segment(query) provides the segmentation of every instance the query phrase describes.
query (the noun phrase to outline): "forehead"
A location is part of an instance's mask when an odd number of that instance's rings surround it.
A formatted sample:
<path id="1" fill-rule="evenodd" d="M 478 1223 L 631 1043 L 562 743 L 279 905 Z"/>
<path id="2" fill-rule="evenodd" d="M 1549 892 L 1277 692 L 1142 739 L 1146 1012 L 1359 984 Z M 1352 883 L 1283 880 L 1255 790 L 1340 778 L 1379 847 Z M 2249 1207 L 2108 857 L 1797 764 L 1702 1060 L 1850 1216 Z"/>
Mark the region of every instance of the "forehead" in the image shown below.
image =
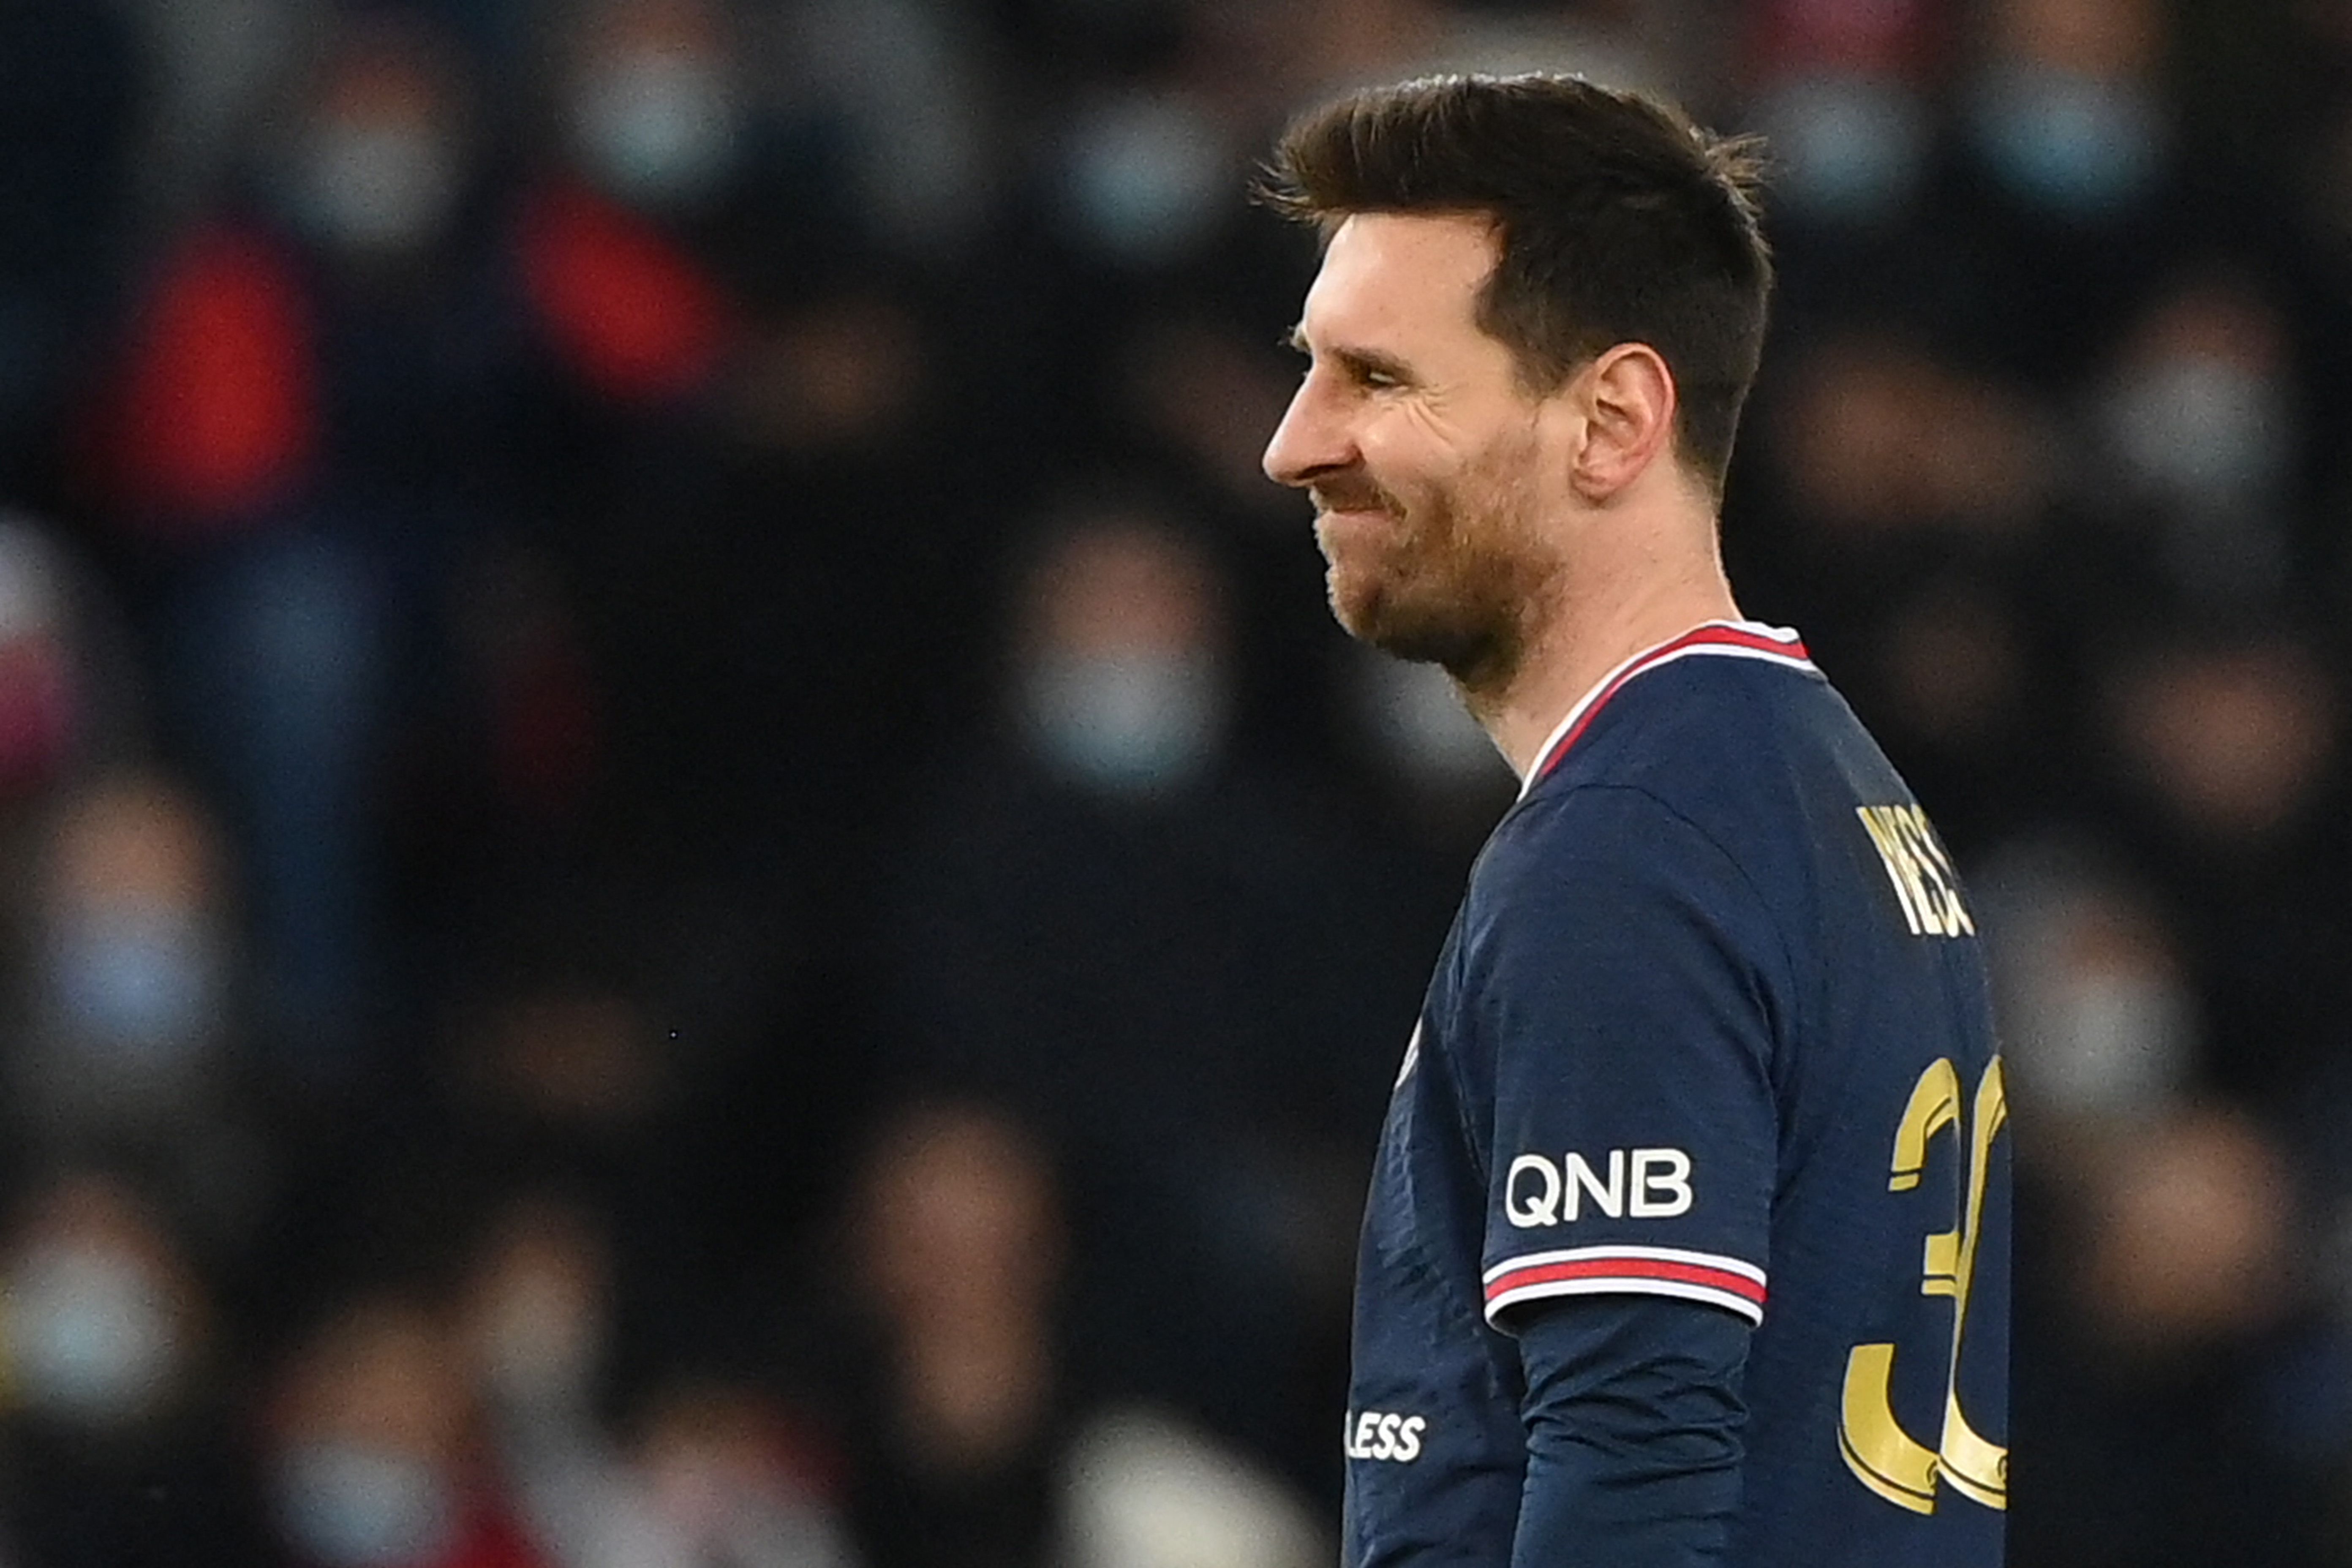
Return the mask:
<path id="1" fill-rule="evenodd" d="M 1405 214 L 1370 212 L 1349 215 L 1332 234 L 1304 309 L 1301 326 L 1311 345 L 1376 342 L 1401 350 L 1440 346 L 1447 339 L 1479 333 L 1475 316 L 1477 298 L 1500 253 L 1492 220 L 1478 213 Z"/>

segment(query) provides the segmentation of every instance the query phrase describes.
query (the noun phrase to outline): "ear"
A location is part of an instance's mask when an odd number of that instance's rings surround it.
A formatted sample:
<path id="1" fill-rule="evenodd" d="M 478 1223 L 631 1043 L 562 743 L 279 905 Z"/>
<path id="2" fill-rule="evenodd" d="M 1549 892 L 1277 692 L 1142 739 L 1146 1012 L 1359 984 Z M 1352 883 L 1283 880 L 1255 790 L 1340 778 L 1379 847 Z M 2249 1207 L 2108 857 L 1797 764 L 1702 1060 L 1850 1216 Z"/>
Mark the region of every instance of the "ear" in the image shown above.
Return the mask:
<path id="1" fill-rule="evenodd" d="M 1646 343 L 1621 343 L 1603 352 L 1576 380 L 1584 427 L 1570 477 L 1579 494 L 1598 504 L 1620 493 L 1649 469 L 1671 444 L 1678 403 L 1673 374 L 1661 355 Z"/>

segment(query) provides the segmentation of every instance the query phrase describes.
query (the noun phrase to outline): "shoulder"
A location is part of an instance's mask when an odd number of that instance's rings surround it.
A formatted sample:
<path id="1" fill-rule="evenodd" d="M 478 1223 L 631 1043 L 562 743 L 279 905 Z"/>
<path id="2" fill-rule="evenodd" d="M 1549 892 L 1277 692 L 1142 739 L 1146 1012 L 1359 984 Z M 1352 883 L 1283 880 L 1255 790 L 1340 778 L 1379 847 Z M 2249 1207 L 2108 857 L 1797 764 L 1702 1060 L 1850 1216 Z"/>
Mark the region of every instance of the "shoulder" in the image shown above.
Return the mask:
<path id="1" fill-rule="evenodd" d="M 1734 857 L 1756 837 L 1787 823 L 1823 773 L 1838 771 L 1838 753 L 1869 742 L 1843 701 L 1813 668 L 1717 655 L 1687 658 L 1651 668 L 1613 692 L 1545 763 L 1496 835 L 1496 859 L 1506 864 L 1529 858 L 1618 858 L 1653 865 L 1711 847 Z"/>
<path id="2" fill-rule="evenodd" d="M 1823 844 L 1849 826 L 1853 801 L 1908 798 L 1894 772 L 1840 696 L 1808 662 L 1734 655 L 1683 658 L 1650 668 L 1612 693 L 1556 753 L 1497 829 L 1474 879 L 1474 899 L 1521 907 L 1530 901 L 1578 904 L 1570 913 L 1582 924 L 1609 919 L 1606 899 L 1659 894 L 1704 900 L 1723 918 L 1745 908 L 1773 924 L 1802 920 L 1800 905 Z"/>
<path id="3" fill-rule="evenodd" d="M 1778 912 L 1734 844 L 1666 799 L 1638 785 L 1590 784 L 1528 798 L 1503 824 L 1475 872 L 1462 926 L 1465 957 L 1474 972 L 1508 971 L 1523 974 L 1615 973 L 1622 978 L 1676 970 L 1666 953 L 1703 952 L 1778 970 L 1786 949 Z"/>
<path id="4" fill-rule="evenodd" d="M 1588 783 L 1532 795 L 1505 818 L 1475 871 L 1461 934 L 1472 955 L 1507 963 L 1515 953 L 1542 968 L 1629 962 L 1687 942 L 1764 955 L 1781 950 L 1777 916 L 1738 844 L 1673 800 L 1638 784 Z"/>
<path id="5" fill-rule="evenodd" d="M 1784 662 L 1719 652 L 1659 665 L 1625 685 L 1593 719 L 1579 747 L 1560 758 L 1551 773 L 1564 782 L 1633 782 L 1672 800 L 1727 779 L 1751 788 L 1798 761 L 1867 741 L 1858 721 L 1826 679 L 1808 662 Z"/>
<path id="6" fill-rule="evenodd" d="M 1861 795 L 1872 799 L 1908 797 L 1894 770 L 1843 699 L 1809 661 L 1716 649 L 1657 664 L 1624 684 L 1538 774 L 1521 806 L 1572 818 L 1608 809 L 1591 798 L 1596 790 L 1631 791 L 1654 803 L 1655 809 L 1734 850 L 1742 860 L 1809 837 L 1823 807 Z"/>
<path id="7" fill-rule="evenodd" d="M 1709 859 L 1719 850 L 1670 791 L 1661 791 L 1652 780 L 1579 781 L 1535 791 L 1513 808 L 1498 825 L 1476 869 L 1474 884 L 1499 893 L 1548 884 L 1568 870 L 1585 877 L 1661 871 L 1693 859 Z"/>

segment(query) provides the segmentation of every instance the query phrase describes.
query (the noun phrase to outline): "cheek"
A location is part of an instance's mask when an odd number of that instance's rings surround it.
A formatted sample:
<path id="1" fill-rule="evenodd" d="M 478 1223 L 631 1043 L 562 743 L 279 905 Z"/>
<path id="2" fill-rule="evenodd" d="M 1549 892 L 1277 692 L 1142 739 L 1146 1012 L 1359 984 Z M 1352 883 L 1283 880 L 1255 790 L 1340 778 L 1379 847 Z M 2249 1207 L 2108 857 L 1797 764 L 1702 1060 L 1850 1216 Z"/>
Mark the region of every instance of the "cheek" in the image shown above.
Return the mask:
<path id="1" fill-rule="evenodd" d="M 1436 438 L 1424 424 L 1400 412 L 1367 427 L 1358 444 L 1366 469 L 1378 484 L 1403 497 L 1445 488 L 1457 477 L 1461 465 L 1458 455 L 1447 443 Z"/>

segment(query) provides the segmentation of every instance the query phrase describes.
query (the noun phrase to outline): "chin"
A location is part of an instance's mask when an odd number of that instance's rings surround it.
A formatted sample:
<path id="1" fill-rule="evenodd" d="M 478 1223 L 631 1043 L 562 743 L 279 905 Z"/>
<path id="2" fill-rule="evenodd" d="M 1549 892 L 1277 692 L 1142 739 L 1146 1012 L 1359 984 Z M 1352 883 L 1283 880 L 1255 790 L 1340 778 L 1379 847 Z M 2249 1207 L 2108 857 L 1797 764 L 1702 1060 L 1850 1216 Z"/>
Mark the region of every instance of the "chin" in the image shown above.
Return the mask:
<path id="1" fill-rule="evenodd" d="M 1329 584 L 1334 617 L 1352 637 L 1390 656 L 1409 662 L 1436 664 L 1455 674 L 1483 668 L 1496 642 L 1485 627 L 1469 625 L 1461 615 L 1416 607 L 1376 584 L 1348 584 L 1335 573 Z"/>
<path id="2" fill-rule="evenodd" d="M 1349 572 L 1334 560 L 1326 565 L 1327 595 L 1335 620 L 1351 637 L 1381 647 L 1380 629 L 1384 619 L 1389 597 L 1382 584 L 1360 573 Z"/>

